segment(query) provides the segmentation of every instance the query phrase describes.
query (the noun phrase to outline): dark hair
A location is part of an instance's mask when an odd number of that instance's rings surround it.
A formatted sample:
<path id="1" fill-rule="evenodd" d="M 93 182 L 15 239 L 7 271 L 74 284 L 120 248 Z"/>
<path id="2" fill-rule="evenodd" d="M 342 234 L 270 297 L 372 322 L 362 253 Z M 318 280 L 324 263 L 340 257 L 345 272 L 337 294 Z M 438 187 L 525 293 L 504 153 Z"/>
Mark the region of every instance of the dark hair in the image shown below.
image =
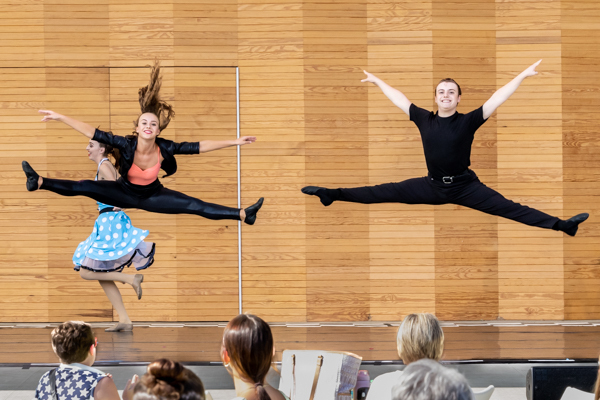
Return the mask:
<path id="1" fill-rule="evenodd" d="M 51 339 L 53 348 L 57 356 L 66 364 L 77 363 L 84 361 L 88 356 L 90 348 L 95 342 L 94 334 L 90 325 L 82 321 L 68 321 L 63 323 L 54 329 L 51 334 Z"/>
<path id="2" fill-rule="evenodd" d="M 137 135 L 135 128 L 138 125 L 140 116 L 145 113 L 151 113 L 158 117 L 160 131 L 163 131 L 168 125 L 170 121 L 176 115 L 171 105 L 160 99 L 160 90 L 162 83 L 162 77 L 160 74 L 160 64 L 158 60 L 156 60 L 152 68 L 150 76 L 150 81 L 148 85 L 139 89 L 138 94 L 141 113 L 134 122 L 134 129 L 133 135 Z"/>
<path id="3" fill-rule="evenodd" d="M 459 96 L 463 94 L 462 93 L 460 86 L 454 79 L 450 78 L 445 78 L 441 80 L 439 80 L 441 81 L 437 84 L 435 89 L 434 90 L 434 94 L 437 94 L 437 86 L 442 83 L 445 82 L 450 82 L 456 84 L 458 88 L 458 94 Z"/>
<path id="4" fill-rule="evenodd" d="M 99 147 L 105 149 L 104 154 L 107 159 L 110 154 L 114 159 L 115 160 L 113 164 L 117 170 L 119 169 L 120 165 L 120 160 L 121 156 L 119 150 L 110 145 L 104 143 L 98 142 Z"/>
<path id="5" fill-rule="evenodd" d="M 270 368 L 272 360 L 274 344 L 272 333 L 268 324 L 260 318 L 254 315 L 248 314 L 240 314 L 229 322 L 224 332 L 223 339 L 223 349 L 226 350 L 230 360 L 230 364 L 240 375 L 240 377 L 255 384 L 257 398 L 260 400 L 270 400 L 270 397 L 263 385 L 267 374 Z"/>
<path id="6" fill-rule="evenodd" d="M 205 391 L 202 382 L 198 376 L 178 362 L 167 359 L 160 359 L 153 362 L 148 366 L 146 374 L 144 374 L 134 388 L 134 399 L 139 400 L 201 400 L 205 400 Z"/>

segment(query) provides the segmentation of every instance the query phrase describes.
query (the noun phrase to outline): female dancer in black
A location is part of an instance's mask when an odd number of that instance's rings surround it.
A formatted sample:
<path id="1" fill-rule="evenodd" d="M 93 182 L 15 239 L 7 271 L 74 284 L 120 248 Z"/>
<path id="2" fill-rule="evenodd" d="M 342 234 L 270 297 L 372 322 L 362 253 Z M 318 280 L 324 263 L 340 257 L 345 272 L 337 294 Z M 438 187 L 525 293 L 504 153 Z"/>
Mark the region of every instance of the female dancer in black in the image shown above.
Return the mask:
<path id="1" fill-rule="evenodd" d="M 101 131 L 85 123 L 48 110 L 39 110 L 44 116 L 42 122 L 55 120 L 65 123 L 89 138 L 119 149 L 121 156 L 119 164 L 120 178 L 116 181 L 73 181 L 44 178 L 40 177 L 27 162 L 23 160 L 23 169 L 27 177 L 27 190 L 47 189 L 63 196 L 87 196 L 97 201 L 121 208 L 137 208 L 152 212 L 171 214 L 193 214 L 215 220 L 226 219 L 241 220 L 250 225 L 254 224 L 257 212 L 262 206 L 263 198 L 259 199 L 255 204 L 245 209 L 240 209 L 209 203 L 163 187 L 158 178 L 159 169 L 163 169 L 166 173 L 165 177 L 174 174 L 177 169 L 175 154 L 198 154 L 236 145 L 252 144 L 257 138 L 246 136 L 235 140 L 221 141 L 184 142 L 178 143 L 158 137 L 174 116 L 173 107 L 161 100 L 159 94 L 161 83 L 160 68 L 157 61 L 152 70 L 149 85 L 139 90 L 139 101 L 141 108 L 141 114 L 136 121 L 133 136 L 124 137 Z"/>
<path id="2" fill-rule="evenodd" d="M 590 216 L 586 213 L 579 214 L 566 221 L 509 200 L 480 182 L 475 173 L 469 169 L 471 148 L 475 132 L 493 113 L 502 104 L 513 94 L 524 79 L 537 74 L 535 70 L 541 60 L 529 67 L 506 85 L 495 92 L 483 106 L 467 114 L 461 114 L 456 111 L 460 100 L 461 90 L 458 84 L 450 78 L 442 80 L 436 88 L 435 101 L 438 106 L 438 112 L 434 114 L 411 103 L 404 94 L 388 85 L 380 79 L 365 71 L 367 78 L 361 81 L 375 83 L 391 101 L 406 113 L 417 126 L 421 134 L 428 171 L 427 177 L 409 179 L 398 183 L 390 183 L 368 187 L 331 189 L 308 185 L 301 190 L 305 194 L 318 196 L 325 207 L 336 201 L 343 201 L 367 204 L 393 202 L 409 204 L 428 204 L 437 205 L 450 203 L 464 206 L 533 226 L 562 231 L 571 236 L 575 236 L 579 225 Z"/>

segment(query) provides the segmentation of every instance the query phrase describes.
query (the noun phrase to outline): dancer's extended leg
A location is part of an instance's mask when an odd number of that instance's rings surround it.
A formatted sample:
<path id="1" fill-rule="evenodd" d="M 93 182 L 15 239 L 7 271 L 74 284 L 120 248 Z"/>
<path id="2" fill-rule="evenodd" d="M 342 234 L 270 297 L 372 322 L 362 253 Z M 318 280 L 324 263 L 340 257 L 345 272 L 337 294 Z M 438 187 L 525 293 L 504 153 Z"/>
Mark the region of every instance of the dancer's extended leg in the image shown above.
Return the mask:
<path id="1" fill-rule="evenodd" d="M 328 206 L 334 201 L 342 201 L 366 204 L 385 203 L 428 204 L 442 204 L 446 202 L 443 196 L 431 186 L 427 177 L 409 179 L 401 182 L 362 187 L 331 189 L 314 186 L 303 187 L 302 192 L 306 194 L 318 196 L 324 206 Z"/>
<path id="2" fill-rule="evenodd" d="M 63 196 L 85 196 L 106 204 L 110 204 L 116 207 L 123 208 L 139 208 L 139 199 L 124 191 L 121 185 L 115 181 L 109 181 L 105 180 L 99 181 L 85 180 L 77 181 L 43 178 L 43 182 L 40 188 L 51 191 Z"/>
<path id="3" fill-rule="evenodd" d="M 162 187 L 154 194 L 143 201 L 143 208 L 148 211 L 153 212 L 171 214 L 192 214 L 199 215 L 205 218 L 215 220 L 229 219 L 236 220 L 240 220 L 240 209 L 206 202 L 179 192 Z"/>
<path id="4" fill-rule="evenodd" d="M 452 201 L 457 204 L 478 210 L 486 213 L 499 216 L 532 226 L 563 231 L 571 236 L 575 236 L 579 224 L 587 219 L 588 214 L 581 214 L 568 220 L 564 221 L 538 210 L 509 200 L 499 193 L 476 180 L 467 184 L 459 197 Z"/>
<path id="5" fill-rule="evenodd" d="M 262 205 L 262 198 L 255 204 L 243 210 L 206 202 L 196 198 L 160 186 L 155 192 L 145 197 L 138 197 L 126 190 L 121 183 L 114 181 L 93 181 L 89 180 L 75 181 L 44 178 L 40 188 L 51 191 L 64 196 L 85 196 L 100 202 L 123 208 L 137 208 L 152 212 L 170 214 L 192 214 L 215 220 L 229 219 L 234 220 L 241 220 L 251 225 L 255 223 L 257 213 Z M 24 169 L 27 175 L 29 184 L 30 177 L 37 181 L 35 170 L 28 171 L 24 162 Z"/>

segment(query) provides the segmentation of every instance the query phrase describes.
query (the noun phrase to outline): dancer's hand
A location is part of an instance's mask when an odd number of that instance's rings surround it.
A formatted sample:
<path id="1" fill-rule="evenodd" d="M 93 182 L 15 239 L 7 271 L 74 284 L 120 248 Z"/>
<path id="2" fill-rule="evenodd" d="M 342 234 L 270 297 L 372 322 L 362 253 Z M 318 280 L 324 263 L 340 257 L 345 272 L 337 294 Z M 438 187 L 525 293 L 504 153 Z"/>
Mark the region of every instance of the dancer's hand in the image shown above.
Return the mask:
<path id="1" fill-rule="evenodd" d="M 44 115 L 44 116 L 41 121 L 44 122 L 55 120 L 59 120 L 62 116 L 62 115 L 50 110 L 38 110 L 39 113 Z"/>
<path id="2" fill-rule="evenodd" d="M 374 75 L 364 70 L 363 71 L 367 77 L 364 79 L 360 81 L 363 82 L 367 82 L 376 83 L 376 79 L 377 80 L 379 79 Z"/>
<path id="3" fill-rule="evenodd" d="M 131 380 L 129 379 L 123 391 L 122 396 L 123 400 L 129 400 L 133 399 L 133 394 L 134 396 L 133 390 L 136 384 L 138 383 L 139 379 L 138 375 L 134 375 Z"/>
<path id="4" fill-rule="evenodd" d="M 540 58 L 540 60 L 533 64 L 525 70 L 522 73 L 524 77 L 528 77 L 533 76 L 538 74 L 538 73 L 535 69 L 541 62 L 542 61 Z"/>
<path id="5" fill-rule="evenodd" d="M 118 211 L 123 211 L 123 209 L 118 207 L 113 207 L 113 211 L 120 212 Z"/>
<path id="6" fill-rule="evenodd" d="M 256 141 L 256 137 L 252 136 L 244 136 L 237 139 L 236 138 L 235 144 L 238 145 L 242 145 L 254 143 Z"/>

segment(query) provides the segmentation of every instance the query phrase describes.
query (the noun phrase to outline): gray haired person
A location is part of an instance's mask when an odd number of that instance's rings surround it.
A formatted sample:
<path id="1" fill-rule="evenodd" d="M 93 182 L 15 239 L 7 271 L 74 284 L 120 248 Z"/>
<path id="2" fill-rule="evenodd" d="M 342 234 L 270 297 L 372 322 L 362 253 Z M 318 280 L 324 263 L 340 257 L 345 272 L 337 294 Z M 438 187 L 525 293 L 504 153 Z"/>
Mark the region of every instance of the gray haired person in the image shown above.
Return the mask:
<path id="1" fill-rule="evenodd" d="M 437 362 L 429 359 L 422 359 L 407 366 L 398 382 L 392 389 L 392 400 L 474 400 L 472 391 L 463 375 L 452 369 L 446 368 Z"/>

